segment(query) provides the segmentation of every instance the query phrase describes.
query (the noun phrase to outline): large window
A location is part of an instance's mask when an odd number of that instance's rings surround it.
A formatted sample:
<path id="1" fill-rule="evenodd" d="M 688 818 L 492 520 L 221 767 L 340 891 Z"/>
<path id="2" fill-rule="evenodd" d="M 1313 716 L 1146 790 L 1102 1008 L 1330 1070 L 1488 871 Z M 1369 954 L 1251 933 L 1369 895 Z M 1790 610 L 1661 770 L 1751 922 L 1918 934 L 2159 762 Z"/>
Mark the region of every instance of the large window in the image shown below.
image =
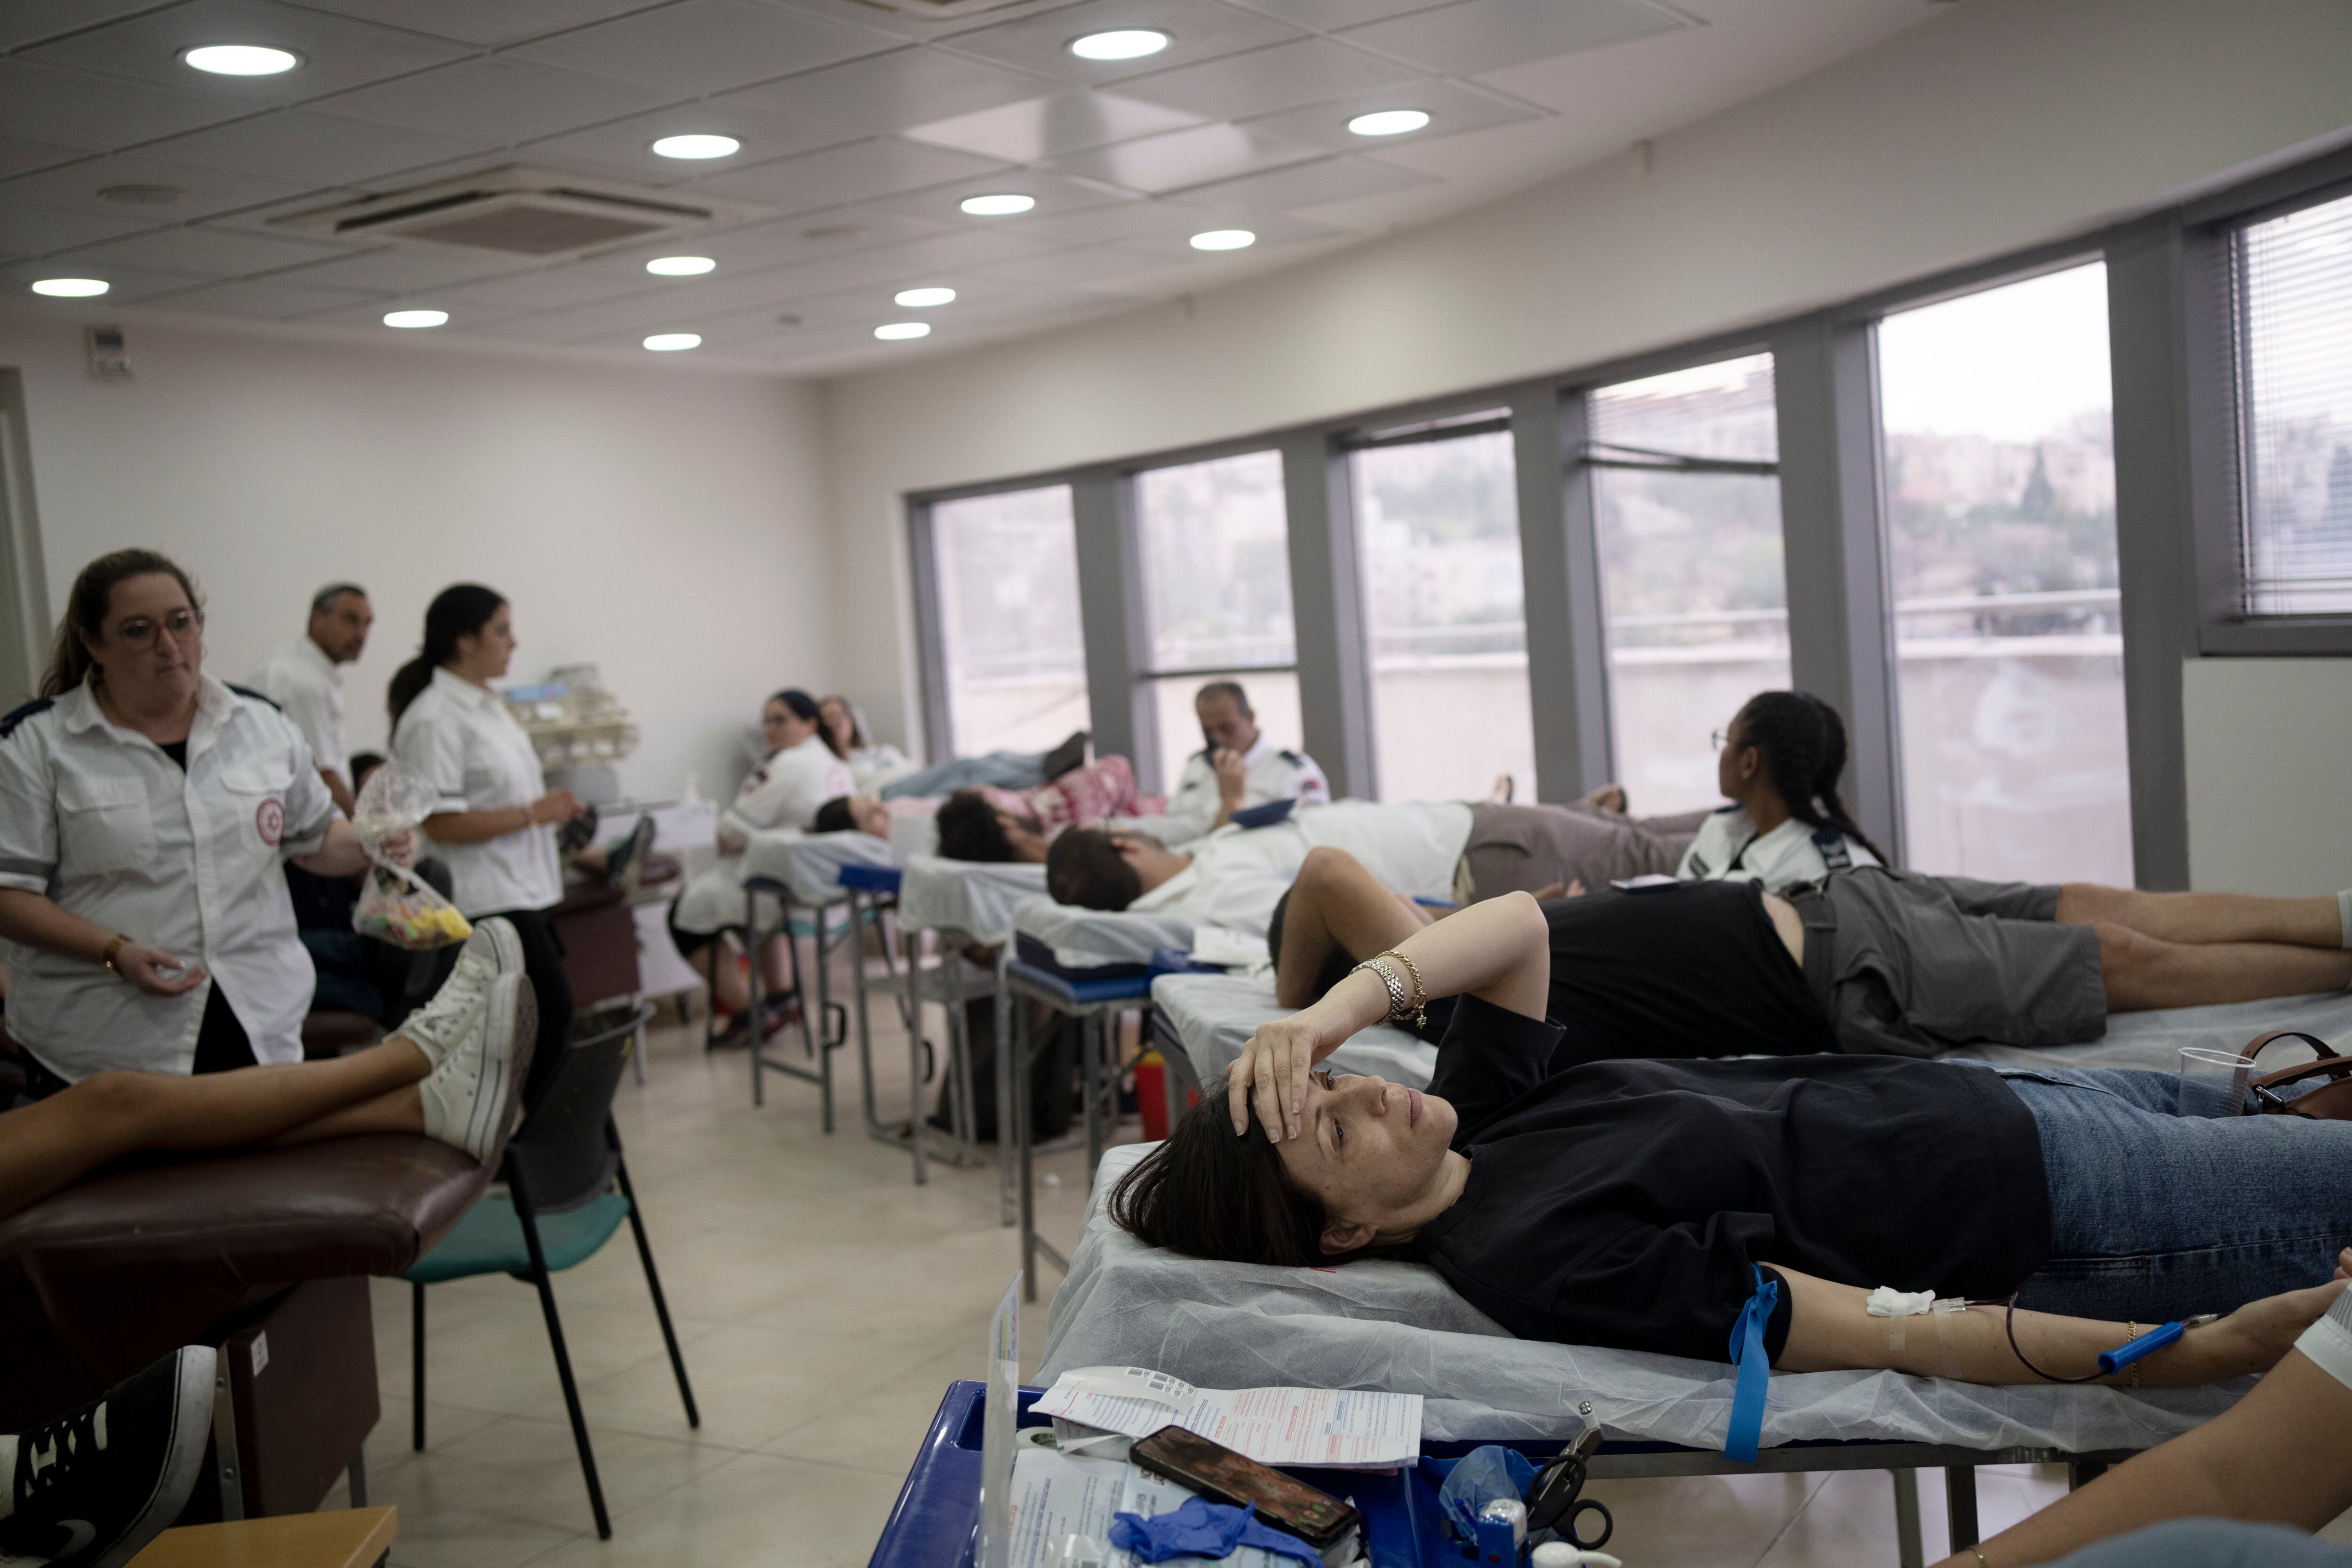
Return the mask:
<path id="1" fill-rule="evenodd" d="M 1512 446 L 1508 431 L 1370 446 L 1353 455 L 1353 479 L 1370 651 L 1379 795 L 1389 801 L 1486 797 L 1502 774 L 1514 778 L 1518 799 L 1534 798 L 1534 759 Z"/>
<path id="2" fill-rule="evenodd" d="M 1720 802 L 1711 736 L 1756 691 L 1787 687 L 1790 667 L 1780 514 L 1773 361 L 1767 353 L 1594 389 L 1589 399 L 1589 446 L 1582 458 L 1591 475 L 1602 579 L 1616 772 L 1635 812 L 1646 815 L 1710 806 Z"/>
<path id="3" fill-rule="evenodd" d="M 1895 621 L 1907 860 L 1917 869 L 1999 879 L 2093 880 L 2131 886 L 2133 862 L 2123 687 L 2105 267 L 2093 263 L 1886 317 L 1877 330 L 1890 575 Z"/>
<path id="4" fill-rule="evenodd" d="M 1042 751 L 1089 723 L 1070 489 L 1060 485 L 938 502 L 929 508 L 929 530 L 938 611 L 939 646 L 950 734 L 940 754 L 973 755 L 994 750 Z"/>
<path id="5" fill-rule="evenodd" d="M 2233 266 L 2240 404 L 2242 611 L 2254 616 L 2352 612 L 2352 197 L 2345 197 L 2252 225 L 2238 235 Z"/>
<path id="6" fill-rule="evenodd" d="M 1192 704 L 1197 690 L 1211 679 L 1235 679 L 1244 684 L 1260 727 L 1277 745 L 1296 748 L 1301 742 L 1282 466 L 1279 452 L 1265 451 L 1145 471 L 1135 478 L 1135 500 L 1149 653 L 1148 689 L 1158 728 L 1162 788 L 1172 789 L 1185 759 L 1203 744 Z"/>

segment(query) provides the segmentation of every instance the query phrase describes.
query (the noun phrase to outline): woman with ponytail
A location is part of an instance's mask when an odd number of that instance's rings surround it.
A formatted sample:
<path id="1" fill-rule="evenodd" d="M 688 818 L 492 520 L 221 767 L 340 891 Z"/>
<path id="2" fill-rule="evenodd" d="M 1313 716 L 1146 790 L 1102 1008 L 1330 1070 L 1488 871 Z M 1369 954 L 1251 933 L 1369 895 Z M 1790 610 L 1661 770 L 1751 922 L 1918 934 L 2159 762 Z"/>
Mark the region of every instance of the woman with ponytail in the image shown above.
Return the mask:
<path id="1" fill-rule="evenodd" d="M 1814 696 L 1796 691 L 1767 691 L 1751 698 L 1719 737 L 1718 785 L 1733 803 L 1707 819 L 1676 870 L 1684 879 L 1755 880 L 1776 893 L 1794 885 L 1822 881 L 1832 871 L 1884 864 L 1883 858 L 1843 806 L 1837 785 L 1848 757 L 1845 727 L 1836 710 Z"/>
<path id="2" fill-rule="evenodd" d="M 533 1089 L 555 1068 L 569 1037 L 572 1001 L 550 913 L 564 891 L 555 830 L 585 812 L 569 790 L 548 790 L 531 742 L 489 682 L 506 676 L 516 645 L 508 602 L 489 587 L 462 583 L 444 590 L 427 606 L 421 651 L 394 674 L 388 690 L 394 760 L 432 784 L 441 799 L 422 828 L 451 871 L 454 902 L 470 921 L 504 915 L 519 936 L 538 1005 L 538 1033 L 531 1074 Z"/>

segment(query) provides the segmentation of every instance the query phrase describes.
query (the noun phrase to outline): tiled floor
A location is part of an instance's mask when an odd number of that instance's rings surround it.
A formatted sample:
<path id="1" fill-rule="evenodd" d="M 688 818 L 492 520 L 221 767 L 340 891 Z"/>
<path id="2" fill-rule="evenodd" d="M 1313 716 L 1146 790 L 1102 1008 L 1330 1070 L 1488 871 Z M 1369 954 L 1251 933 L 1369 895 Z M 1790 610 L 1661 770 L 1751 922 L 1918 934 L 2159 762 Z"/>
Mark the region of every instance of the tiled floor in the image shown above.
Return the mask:
<path id="1" fill-rule="evenodd" d="M 617 1115 L 704 1419 L 698 1432 L 687 1427 L 636 1261 L 625 1236 L 555 1285 L 614 1526 L 610 1542 L 596 1541 L 534 1292 L 505 1278 L 439 1285 L 429 1295 L 426 1450 L 412 1453 L 408 1289 L 379 1281 L 375 1303 L 383 1416 L 366 1450 L 373 1501 L 397 1503 L 402 1523 L 391 1561 L 406 1568 L 514 1568 L 520 1564 L 744 1568 L 865 1563 L 940 1396 L 951 1379 L 981 1375 L 988 1319 L 1017 1268 L 1016 1232 L 998 1226 L 995 1170 L 935 1168 L 929 1186 L 912 1186 L 908 1158 L 863 1136 L 852 1055 L 837 1092 L 843 1130 L 821 1134 L 814 1088 L 771 1078 L 764 1109 L 751 1109 L 743 1055 L 704 1056 L 698 1035 L 671 1026 L 653 1032 L 644 1089 L 624 1080 Z M 1616 1512 L 1613 1551 L 1635 1568 L 1880 1568 L 1896 1562 L 1892 1486 L 1885 1472 L 1615 1482 L 1591 1489 Z M 2060 1495 L 2063 1471 L 2022 1468 L 1980 1475 L 1980 1509 L 1988 1533 Z M 1071 1151 L 1041 1160 L 1044 1229 L 1066 1247 L 1083 1205 L 1084 1153 Z M 877 1034 L 878 1091 L 886 1107 L 905 1102 L 904 1035 Z M 1930 1561 L 1944 1549 L 1942 1477 L 1924 1472 L 1919 1485 Z M 1024 1313 L 1024 1371 L 1034 1373 L 1045 1331 L 1044 1300 Z"/>

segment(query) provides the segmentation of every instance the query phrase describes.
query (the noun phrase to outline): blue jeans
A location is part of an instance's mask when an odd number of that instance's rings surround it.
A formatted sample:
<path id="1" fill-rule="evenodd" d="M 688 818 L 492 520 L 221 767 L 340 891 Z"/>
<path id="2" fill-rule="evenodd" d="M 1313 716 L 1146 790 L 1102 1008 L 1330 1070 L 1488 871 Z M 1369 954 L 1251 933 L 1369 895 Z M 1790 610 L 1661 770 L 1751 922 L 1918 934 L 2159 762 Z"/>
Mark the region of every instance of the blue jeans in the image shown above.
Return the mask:
<path id="1" fill-rule="evenodd" d="M 973 758 L 953 759 L 927 768 L 886 785 L 880 793 L 882 799 L 934 797 L 984 785 L 1013 789 L 1034 788 L 1045 783 L 1042 767 L 1047 752 L 1016 752 L 1002 751 Z"/>
<path id="2" fill-rule="evenodd" d="M 2315 1540 L 2299 1531 L 2274 1524 L 2253 1524 L 2211 1518 L 2168 1521 L 2086 1547 L 2058 1561 L 2052 1568 L 2352 1568 L 2352 1549 Z"/>
<path id="3" fill-rule="evenodd" d="M 2143 1070 L 1998 1068 L 2037 1121 L 2048 1180 L 2053 1225 L 2053 1255 L 2019 1289 L 2018 1305 L 2046 1312 L 2149 1324 L 2203 1312 L 2226 1312 L 2252 1300 L 2329 1280 L 2338 1250 L 2352 1241 L 2352 1124 L 2275 1115 L 2206 1119 L 2179 1113 L 2177 1074 Z"/>

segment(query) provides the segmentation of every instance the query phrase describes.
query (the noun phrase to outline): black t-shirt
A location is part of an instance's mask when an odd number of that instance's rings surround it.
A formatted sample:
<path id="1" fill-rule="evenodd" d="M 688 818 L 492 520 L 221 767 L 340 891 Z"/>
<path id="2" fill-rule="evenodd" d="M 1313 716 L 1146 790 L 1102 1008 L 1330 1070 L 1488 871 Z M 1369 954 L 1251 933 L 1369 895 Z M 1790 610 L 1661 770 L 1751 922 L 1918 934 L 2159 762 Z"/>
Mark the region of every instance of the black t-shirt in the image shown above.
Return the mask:
<path id="1" fill-rule="evenodd" d="M 1838 1050 L 1833 1026 L 1766 913 L 1760 884 L 1696 880 L 1635 894 L 1608 888 L 1586 896 L 1548 901 L 1542 906 L 1549 926 L 1550 981 L 1548 1012 L 1566 1028 L 1548 1069 L 1557 1072 L 1583 1062 L 1626 1058 L 1676 1058 L 1754 1055 L 1790 1056 Z M 1412 1031 L 1433 1043 L 1443 1040 L 1453 1017 L 1453 1001 L 1431 1004 L 1426 1025 Z"/>
<path id="2" fill-rule="evenodd" d="M 1453 1145 L 1473 1162 L 1463 1196 L 1418 1234 L 1416 1249 L 1475 1305 L 1520 1337 L 1725 1361 L 1732 1325 L 1755 1288 L 1752 1265 L 1778 1264 L 1843 1284 L 1981 1297 L 2010 1293 L 2045 1259 L 2052 1242 L 2047 1185 L 2036 1126 L 2024 1106 L 1989 1068 L 1892 1058 L 1830 1056 L 1750 1061 L 1605 1060 L 1545 1076 L 1563 1031 L 1467 996 L 1460 1000 L 1429 1091 L 1452 1101 L 1461 1120 Z M 1788 1335 L 1786 1291 L 1766 1337 L 1776 1360 Z"/>
<path id="3" fill-rule="evenodd" d="M 184 739 L 174 742 L 158 742 L 160 749 L 185 773 L 187 766 L 188 741 Z"/>

